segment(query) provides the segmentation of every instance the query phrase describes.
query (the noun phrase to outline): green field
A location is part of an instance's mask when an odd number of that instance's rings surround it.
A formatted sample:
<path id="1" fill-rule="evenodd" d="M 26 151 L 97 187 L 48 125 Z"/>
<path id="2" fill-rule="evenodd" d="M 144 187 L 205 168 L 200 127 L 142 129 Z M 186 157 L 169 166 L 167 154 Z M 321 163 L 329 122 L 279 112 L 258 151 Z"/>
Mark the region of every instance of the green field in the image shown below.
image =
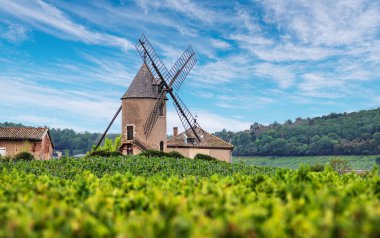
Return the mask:
<path id="1" fill-rule="evenodd" d="M 121 157 L 103 158 L 102 157 L 43 161 L 32 161 L 0 162 L 0 237 L 380 237 L 380 178 L 377 171 L 362 174 L 350 173 L 340 175 L 329 166 L 322 172 L 311 172 L 306 168 L 295 170 L 253 166 L 241 164 L 229 164 L 224 162 L 166 158 Z"/>
<path id="2" fill-rule="evenodd" d="M 336 159 L 348 161 L 350 165 L 353 170 L 371 170 L 376 163 L 376 158 L 380 158 L 380 156 L 371 156 L 315 156 L 293 157 L 278 157 L 270 156 L 272 157 L 248 156 L 233 156 L 233 163 L 242 163 L 250 165 L 262 166 L 266 166 L 280 168 L 298 169 L 302 165 L 312 165 L 317 164 L 324 165 L 330 161 Z"/>

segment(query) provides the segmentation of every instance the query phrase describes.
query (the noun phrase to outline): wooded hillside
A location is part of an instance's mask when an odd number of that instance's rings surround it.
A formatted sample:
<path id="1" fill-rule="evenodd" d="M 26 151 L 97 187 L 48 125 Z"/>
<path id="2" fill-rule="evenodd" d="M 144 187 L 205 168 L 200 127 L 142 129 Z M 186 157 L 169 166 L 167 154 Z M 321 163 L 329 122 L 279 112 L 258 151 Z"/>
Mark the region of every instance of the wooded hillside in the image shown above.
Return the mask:
<path id="1" fill-rule="evenodd" d="M 353 155 L 380 154 L 380 108 L 349 113 L 332 113 L 326 116 L 305 119 L 297 118 L 294 122 L 289 120 L 282 124 L 275 122 L 267 126 L 255 123 L 248 130 L 236 133 L 224 130 L 215 134 L 225 140 L 230 141 L 235 146 L 234 155 L 272 155 L 281 156 L 304 155 L 331 155 L 335 154 L 348 155 Z"/>

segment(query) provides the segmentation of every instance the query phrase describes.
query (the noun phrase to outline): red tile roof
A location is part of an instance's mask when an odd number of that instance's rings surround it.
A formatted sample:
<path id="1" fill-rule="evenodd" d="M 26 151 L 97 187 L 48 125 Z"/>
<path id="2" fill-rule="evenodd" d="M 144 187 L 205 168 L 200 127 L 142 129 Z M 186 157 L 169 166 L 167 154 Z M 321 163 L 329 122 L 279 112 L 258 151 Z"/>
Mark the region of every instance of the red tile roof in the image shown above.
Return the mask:
<path id="1" fill-rule="evenodd" d="M 200 143 L 191 144 L 193 143 L 187 143 L 187 135 L 191 135 L 193 134 L 190 128 L 187 132 L 183 132 L 167 141 L 167 146 L 172 148 L 185 147 L 206 148 L 212 148 L 229 149 L 233 150 L 233 145 L 230 144 L 216 136 L 211 134 L 200 128 L 196 128 L 197 131 L 202 130 L 202 132 L 196 134 L 201 134 L 205 136 L 202 138 Z"/>
<path id="2" fill-rule="evenodd" d="M 42 140 L 43 136 L 48 132 L 48 128 L 36 128 L 16 127 L 0 127 L 0 140 L 12 139 L 15 140 Z"/>

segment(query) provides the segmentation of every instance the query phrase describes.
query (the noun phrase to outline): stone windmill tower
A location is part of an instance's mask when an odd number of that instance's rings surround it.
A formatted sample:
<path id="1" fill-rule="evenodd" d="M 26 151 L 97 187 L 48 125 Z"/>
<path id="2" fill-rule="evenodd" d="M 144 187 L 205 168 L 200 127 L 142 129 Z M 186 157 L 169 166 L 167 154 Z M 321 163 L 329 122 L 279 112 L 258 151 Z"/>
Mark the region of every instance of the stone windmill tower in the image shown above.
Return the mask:
<path id="1" fill-rule="evenodd" d="M 122 111 L 122 145 L 120 149 L 124 154 L 137 154 L 145 150 L 151 149 L 165 151 L 167 147 L 166 126 L 166 108 L 167 94 L 172 99 L 174 106 L 185 129 L 187 140 L 192 143 L 196 143 L 201 141 L 203 130 L 196 130 L 200 127 L 196 120 L 175 91 L 178 91 L 186 77 L 197 61 L 194 52 L 190 45 L 185 51 L 170 70 L 167 69 L 155 51 L 146 37 L 143 34 L 137 43 L 136 48 L 143 60 L 143 64 L 131 84 L 127 91 L 122 98 L 122 103 L 97 145 L 99 146 L 109 129 L 120 112 Z"/>
<path id="2" fill-rule="evenodd" d="M 166 149 L 167 132 L 166 123 L 166 100 L 163 100 L 158 106 L 158 115 L 157 120 L 148 138 L 146 136 L 144 132 L 144 126 L 151 113 L 151 112 L 160 96 L 157 83 L 144 61 L 138 72 L 128 89 L 122 98 L 122 144 L 121 151 L 125 154 L 136 154 L 144 150 L 151 149 L 165 151 Z"/>

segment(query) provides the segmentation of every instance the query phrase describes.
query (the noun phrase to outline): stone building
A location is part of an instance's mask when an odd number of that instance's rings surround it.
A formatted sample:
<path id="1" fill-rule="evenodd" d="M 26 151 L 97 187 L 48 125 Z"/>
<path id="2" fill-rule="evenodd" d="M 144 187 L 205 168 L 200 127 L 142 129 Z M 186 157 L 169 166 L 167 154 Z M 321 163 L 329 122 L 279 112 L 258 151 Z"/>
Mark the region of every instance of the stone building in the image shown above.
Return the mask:
<path id="1" fill-rule="evenodd" d="M 42 160 L 47 160 L 52 158 L 54 146 L 51 140 L 48 128 L 36 128 L 14 127 L 0 127 L 0 156 L 13 156 L 21 152 L 28 152 L 34 155 L 35 159 Z"/>
<path id="2" fill-rule="evenodd" d="M 197 153 L 209 155 L 219 160 L 231 163 L 232 161 L 232 154 L 233 146 L 229 143 L 228 143 L 221 139 L 207 132 L 200 128 L 196 128 L 196 130 L 203 130 L 202 135 L 204 135 L 200 143 L 194 144 L 187 140 L 188 139 L 186 135 L 191 133 L 190 129 L 186 133 L 184 132 L 178 134 L 178 128 L 174 126 L 173 131 L 173 137 L 167 141 L 167 150 L 168 152 L 172 151 L 176 151 L 180 153 L 184 156 L 189 158 L 193 158 Z"/>
<path id="3" fill-rule="evenodd" d="M 153 77 L 147 66 L 143 64 L 126 92 L 121 99 L 122 101 L 122 144 L 119 150 L 124 154 L 136 155 L 145 150 L 158 150 L 167 152 L 172 151 L 177 151 L 186 157 L 192 158 L 198 153 L 206 154 L 226 162 L 231 162 L 231 154 L 233 147 L 232 145 L 211 134 L 206 132 L 200 128 L 196 130 L 202 130 L 205 136 L 200 143 L 193 144 L 187 142 L 186 133 L 184 132 L 178 135 L 176 133 L 173 138 L 168 141 L 167 136 L 166 99 L 159 108 L 159 117 L 147 139 L 144 133 L 144 126 L 159 96 L 158 84 Z"/>

